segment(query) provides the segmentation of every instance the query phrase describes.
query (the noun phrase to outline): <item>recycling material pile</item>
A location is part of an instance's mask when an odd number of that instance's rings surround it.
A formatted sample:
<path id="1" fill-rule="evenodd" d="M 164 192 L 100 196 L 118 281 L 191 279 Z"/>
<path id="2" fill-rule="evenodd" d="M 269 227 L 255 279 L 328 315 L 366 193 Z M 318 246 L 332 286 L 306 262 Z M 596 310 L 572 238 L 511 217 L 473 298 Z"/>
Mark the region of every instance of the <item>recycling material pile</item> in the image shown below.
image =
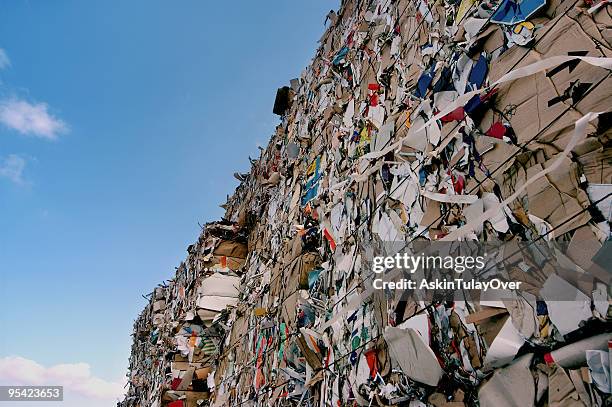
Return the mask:
<path id="1" fill-rule="evenodd" d="M 197 400 L 208 398 L 208 377 L 214 366 L 224 332 L 222 328 L 230 315 L 228 308 L 238 305 L 240 283 L 239 270 L 243 267 L 247 251 L 246 238 L 235 225 L 228 222 L 215 222 L 207 224 L 197 243 L 188 248 L 188 258 L 177 269 L 174 279 L 157 287 L 150 295 L 150 302 L 134 324 L 133 343 L 130 361 L 129 390 L 123 405 L 132 406 L 168 405 L 180 399 L 189 405 L 196 405 Z"/>
<path id="2" fill-rule="evenodd" d="M 155 289 L 148 305 L 135 323 L 128 392 L 120 406 L 253 406 L 282 405 L 323 406 L 597 406 L 611 403 L 609 342 L 612 338 L 609 253 L 603 244 L 610 239 L 612 214 L 611 118 L 612 18 L 608 1 L 561 0 L 485 1 L 352 1 L 329 13 L 324 34 L 311 65 L 287 87 L 279 88 L 273 110 L 282 118 L 269 143 L 247 173 L 235 173 L 240 185 L 224 205 L 225 219 L 207 224 L 173 279 Z M 573 274 L 531 273 L 529 255 L 520 258 L 510 277 L 555 293 L 574 288 L 572 301 L 548 301 L 534 295 L 509 293 L 504 301 L 465 296 L 463 301 L 431 301 L 412 294 L 371 289 L 368 255 L 383 242 L 400 242 L 406 247 L 433 242 L 459 241 L 565 243 L 567 250 L 554 256 L 560 263 L 573 265 Z"/>

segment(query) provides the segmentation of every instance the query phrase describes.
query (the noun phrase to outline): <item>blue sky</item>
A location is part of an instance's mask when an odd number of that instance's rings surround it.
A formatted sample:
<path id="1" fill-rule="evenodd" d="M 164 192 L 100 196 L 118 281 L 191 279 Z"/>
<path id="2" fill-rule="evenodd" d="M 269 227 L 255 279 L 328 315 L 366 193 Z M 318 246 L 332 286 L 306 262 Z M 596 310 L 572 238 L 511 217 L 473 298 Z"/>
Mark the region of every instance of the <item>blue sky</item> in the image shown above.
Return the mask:
<path id="1" fill-rule="evenodd" d="M 279 119 L 271 113 L 276 89 L 299 75 L 314 54 L 327 12 L 338 7 L 338 1 L 236 1 L 232 2 L 186 1 L 4 1 L 0 7 L 0 292 L 0 360 L 14 371 L 23 360 L 40 365 L 40 374 L 47 378 L 51 366 L 77 363 L 82 376 L 113 382 L 123 381 L 131 342 L 132 322 L 146 302 L 141 296 L 170 276 L 199 232 L 198 224 L 217 219 L 224 213 L 218 206 L 237 185 L 232 172 L 248 170 L 248 157 L 257 155 L 257 144 L 265 144 Z"/>

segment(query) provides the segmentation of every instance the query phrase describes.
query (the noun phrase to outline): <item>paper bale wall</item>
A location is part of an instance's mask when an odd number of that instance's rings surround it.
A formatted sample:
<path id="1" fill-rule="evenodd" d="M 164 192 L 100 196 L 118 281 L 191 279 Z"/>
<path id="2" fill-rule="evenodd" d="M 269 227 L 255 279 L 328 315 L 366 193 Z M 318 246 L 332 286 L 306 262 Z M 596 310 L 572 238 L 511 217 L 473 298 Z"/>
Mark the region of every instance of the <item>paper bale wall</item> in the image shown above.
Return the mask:
<path id="1" fill-rule="evenodd" d="M 610 137 L 612 19 L 608 3 L 577 0 L 523 1 L 519 10 L 512 1 L 343 1 L 338 11 L 330 13 L 311 66 L 279 91 L 273 109 L 281 118 L 275 134 L 247 174 L 234 174 L 242 182 L 225 204 L 225 219 L 207 225 L 174 276 L 147 297 L 150 302 L 135 323 L 127 396 L 120 406 L 389 405 L 419 406 L 602 405 L 609 401 L 609 273 L 603 271 L 580 285 L 581 302 L 562 313 L 554 302 L 518 300 L 513 307 L 500 301 L 427 302 L 366 289 L 370 276 L 360 265 L 368 249 L 377 241 L 471 240 L 488 241 L 538 240 L 570 242 L 572 260 L 586 270 L 610 232 L 612 179 Z M 578 249 L 587 240 L 591 251 Z"/>

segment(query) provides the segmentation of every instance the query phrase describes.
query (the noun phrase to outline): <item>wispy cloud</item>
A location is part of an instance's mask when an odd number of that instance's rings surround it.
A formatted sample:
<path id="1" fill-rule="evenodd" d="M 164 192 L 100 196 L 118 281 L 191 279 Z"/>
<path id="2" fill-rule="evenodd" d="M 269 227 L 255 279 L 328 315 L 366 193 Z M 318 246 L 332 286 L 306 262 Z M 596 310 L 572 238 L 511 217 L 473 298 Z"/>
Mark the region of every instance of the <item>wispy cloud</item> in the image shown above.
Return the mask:
<path id="1" fill-rule="evenodd" d="M 26 160 L 18 155 L 12 154 L 6 157 L 5 159 L 0 162 L 0 177 L 5 178 L 16 184 L 20 185 L 24 185 L 25 183 L 23 176 L 23 172 L 26 164 Z"/>
<path id="2" fill-rule="evenodd" d="M 32 360 L 17 356 L 0 358 L 0 384 L 9 385 L 59 385 L 64 386 L 64 393 L 81 396 L 87 399 L 113 401 L 123 396 L 124 392 L 122 383 L 107 381 L 92 375 L 89 364 L 85 363 L 62 364 L 46 367 Z"/>
<path id="3" fill-rule="evenodd" d="M 51 140 L 56 139 L 58 135 L 68 131 L 68 127 L 65 122 L 49 113 L 47 103 L 30 103 L 24 100 L 14 99 L 0 101 L 0 122 L 7 127 L 25 135 L 30 135 Z"/>
<path id="4" fill-rule="evenodd" d="M 4 69 L 10 66 L 11 64 L 10 60 L 8 56 L 5 51 L 1 47 L 0 50 L 0 69 Z"/>

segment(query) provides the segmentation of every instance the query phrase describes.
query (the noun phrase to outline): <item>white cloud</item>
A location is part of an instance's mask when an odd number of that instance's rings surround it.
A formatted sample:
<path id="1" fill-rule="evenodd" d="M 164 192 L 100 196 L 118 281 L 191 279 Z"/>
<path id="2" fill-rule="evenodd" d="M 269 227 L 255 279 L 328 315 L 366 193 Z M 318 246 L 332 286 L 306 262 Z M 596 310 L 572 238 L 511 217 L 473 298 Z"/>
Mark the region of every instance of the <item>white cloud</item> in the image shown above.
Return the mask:
<path id="1" fill-rule="evenodd" d="M 6 126 L 23 134 L 49 139 L 56 139 L 59 134 L 69 131 L 66 123 L 50 114 L 46 103 L 30 103 L 24 100 L 12 99 L 0 101 L 0 122 Z"/>
<path id="2" fill-rule="evenodd" d="M 0 163 L 0 177 L 9 179 L 11 181 L 16 184 L 21 185 L 25 184 L 23 177 L 23 173 L 26 163 L 25 159 L 15 154 L 11 154 L 4 159 Z"/>
<path id="3" fill-rule="evenodd" d="M 8 56 L 5 51 L 1 48 L 0 49 L 0 69 L 3 69 L 9 67 L 11 64 L 10 60 Z"/>
<path id="4" fill-rule="evenodd" d="M 123 397 L 124 393 L 123 383 L 107 381 L 98 377 L 92 376 L 89 364 L 85 363 L 62 364 L 46 367 L 32 360 L 16 356 L 0 358 L 0 384 L 7 385 L 37 385 L 64 386 L 64 398 L 78 396 L 86 399 L 115 401 Z"/>

